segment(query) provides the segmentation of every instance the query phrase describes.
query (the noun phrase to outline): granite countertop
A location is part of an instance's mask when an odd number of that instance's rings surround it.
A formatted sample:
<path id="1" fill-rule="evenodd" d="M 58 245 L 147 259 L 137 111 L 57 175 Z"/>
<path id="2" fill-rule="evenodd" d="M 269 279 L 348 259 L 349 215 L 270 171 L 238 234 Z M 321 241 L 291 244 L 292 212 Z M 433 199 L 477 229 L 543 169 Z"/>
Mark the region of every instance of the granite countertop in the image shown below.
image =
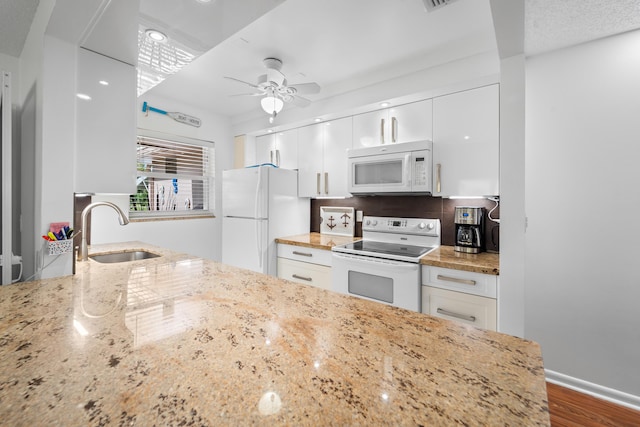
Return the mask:
<path id="1" fill-rule="evenodd" d="M 477 254 L 471 254 L 454 251 L 453 246 L 441 246 L 421 258 L 420 264 L 481 273 L 495 275 L 499 275 L 499 254 L 484 252 Z"/>
<path id="2" fill-rule="evenodd" d="M 77 263 L 77 275 L 0 287 L 0 418 L 4 425 L 122 426 L 127 425 L 403 425 L 550 425 L 541 349 L 536 343 L 365 300 L 291 282 L 137 242 L 119 244 L 90 247 L 90 253 L 144 249 L 163 255 L 152 259 L 115 264 L 100 264 L 93 260 Z"/>
<path id="3" fill-rule="evenodd" d="M 323 234 L 315 232 L 311 232 L 293 236 L 289 236 L 275 239 L 276 243 L 287 244 L 297 246 L 313 248 L 326 250 L 330 250 L 334 246 L 346 244 L 361 240 L 362 237 L 341 236 L 335 235 Z"/>
<path id="4" fill-rule="evenodd" d="M 495 275 L 499 275 L 499 254 L 483 252 L 478 254 L 469 254 L 454 251 L 453 246 L 441 246 L 423 257 L 420 263 L 424 265 L 429 265 L 447 268 Z M 327 235 L 314 232 L 280 238 L 276 239 L 276 242 L 286 244 L 329 250 L 334 246 L 350 243 L 362 239 L 362 237 L 350 237 Z"/>

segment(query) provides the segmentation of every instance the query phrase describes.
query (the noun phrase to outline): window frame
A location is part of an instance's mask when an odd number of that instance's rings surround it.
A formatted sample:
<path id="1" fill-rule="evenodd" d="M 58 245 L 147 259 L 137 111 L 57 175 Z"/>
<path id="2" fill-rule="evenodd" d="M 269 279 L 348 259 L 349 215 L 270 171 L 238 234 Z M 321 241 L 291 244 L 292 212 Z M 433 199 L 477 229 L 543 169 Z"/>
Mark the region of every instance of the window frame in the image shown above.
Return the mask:
<path id="1" fill-rule="evenodd" d="M 206 180 L 208 184 L 203 195 L 208 209 L 188 210 L 172 210 L 166 211 L 156 210 L 140 211 L 131 209 L 131 199 L 135 194 L 129 195 L 129 218 L 133 221 L 192 218 L 211 217 L 215 217 L 215 141 L 197 139 L 148 129 L 138 128 L 135 143 L 137 148 L 138 142 L 138 138 L 149 138 L 171 143 L 172 142 L 194 146 L 207 148 L 207 164 L 208 174 L 202 175 L 196 175 L 188 174 L 182 175 L 163 172 L 149 172 L 141 171 L 136 167 L 135 179 L 137 183 L 141 177 L 149 177 L 157 179 L 201 179 Z M 136 149 L 136 166 L 138 163 L 138 155 Z"/>

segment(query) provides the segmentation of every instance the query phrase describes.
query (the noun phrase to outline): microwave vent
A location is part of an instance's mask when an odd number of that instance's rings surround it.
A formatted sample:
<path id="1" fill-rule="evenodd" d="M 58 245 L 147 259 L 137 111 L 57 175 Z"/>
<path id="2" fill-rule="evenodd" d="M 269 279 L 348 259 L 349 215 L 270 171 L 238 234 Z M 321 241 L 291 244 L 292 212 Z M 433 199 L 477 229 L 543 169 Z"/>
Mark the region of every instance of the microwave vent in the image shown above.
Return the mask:
<path id="1" fill-rule="evenodd" d="M 457 0 L 423 0 L 423 1 L 426 11 L 431 12 L 435 10 L 437 10 Z"/>

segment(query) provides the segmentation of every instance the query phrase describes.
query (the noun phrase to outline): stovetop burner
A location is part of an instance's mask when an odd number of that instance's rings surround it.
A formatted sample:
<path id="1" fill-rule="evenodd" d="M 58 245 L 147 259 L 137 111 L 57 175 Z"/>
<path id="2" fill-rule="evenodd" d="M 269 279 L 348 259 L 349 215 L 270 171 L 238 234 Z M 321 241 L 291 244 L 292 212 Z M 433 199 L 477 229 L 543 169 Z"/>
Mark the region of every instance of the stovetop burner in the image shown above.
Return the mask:
<path id="1" fill-rule="evenodd" d="M 440 221 L 436 219 L 402 218 L 374 217 L 363 217 L 363 240 L 334 247 L 332 251 L 358 256 L 363 256 L 417 263 L 421 257 L 440 246 Z"/>
<path id="2" fill-rule="evenodd" d="M 348 250 L 377 253 L 378 254 L 383 254 L 402 256 L 412 258 L 417 258 L 421 257 L 435 248 L 436 247 L 426 247 L 376 241 L 361 240 L 356 242 L 345 245 L 344 248 Z"/>

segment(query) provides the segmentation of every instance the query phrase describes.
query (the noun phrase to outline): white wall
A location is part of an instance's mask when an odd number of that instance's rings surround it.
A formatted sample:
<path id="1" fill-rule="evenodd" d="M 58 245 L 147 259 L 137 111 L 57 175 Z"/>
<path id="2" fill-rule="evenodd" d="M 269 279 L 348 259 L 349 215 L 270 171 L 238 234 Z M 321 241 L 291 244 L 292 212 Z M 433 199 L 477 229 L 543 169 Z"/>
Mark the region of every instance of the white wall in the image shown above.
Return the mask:
<path id="1" fill-rule="evenodd" d="M 588 389 L 615 395 L 622 401 L 640 406 L 640 329 L 638 319 L 640 304 L 640 275 L 637 268 L 640 257 L 640 246 L 636 242 L 640 237 L 636 214 L 640 209 L 640 142 L 640 30 L 567 49 L 529 58 L 526 65 L 526 207 L 528 226 L 526 233 L 525 298 L 526 337 L 541 343 L 546 368 L 558 377 Z"/>
<path id="2" fill-rule="evenodd" d="M 233 168 L 233 137 L 228 119 L 190 106 L 188 102 L 156 97 L 150 91 L 138 98 L 138 127 L 193 138 L 215 142 L 215 164 L 216 168 L 215 179 L 215 218 L 176 220 L 161 220 L 130 223 L 124 227 L 119 225 L 113 209 L 101 207 L 93 210 L 92 217 L 91 239 L 93 244 L 134 240 L 138 240 L 206 258 L 221 260 L 221 208 L 222 204 L 221 191 L 222 170 Z M 144 100 L 153 107 L 168 111 L 178 111 L 202 119 L 202 125 L 198 128 L 179 123 L 166 116 L 151 112 L 142 114 L 141 107 Z M 126 211 L 128 210 L 128 196 L 98 195 L 93 200 L 107 200 L 116 203 Z"/>

